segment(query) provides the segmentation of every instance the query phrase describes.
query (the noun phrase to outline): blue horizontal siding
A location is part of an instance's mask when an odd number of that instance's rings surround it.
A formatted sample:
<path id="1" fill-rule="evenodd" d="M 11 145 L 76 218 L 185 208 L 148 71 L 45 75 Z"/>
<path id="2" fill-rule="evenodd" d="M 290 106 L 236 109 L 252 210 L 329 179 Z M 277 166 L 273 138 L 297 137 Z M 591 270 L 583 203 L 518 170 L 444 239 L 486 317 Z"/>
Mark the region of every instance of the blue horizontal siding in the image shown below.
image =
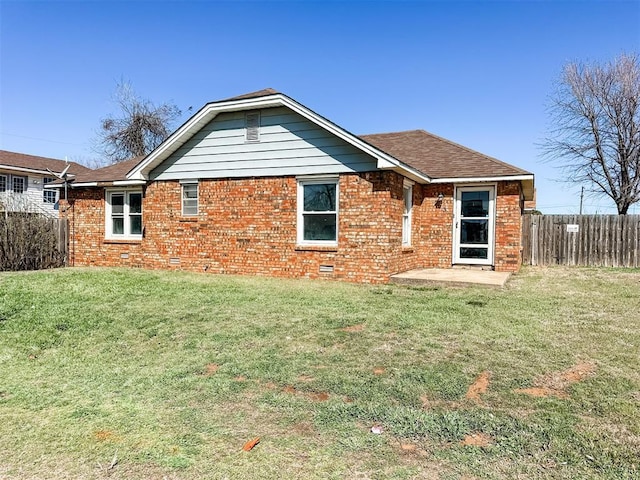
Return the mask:
<path id="1" fill-rule="evenodd" d="M 376 160 L 296 113 L 284 107 L 261 110 L 260 142 L 245 142 L 245 112 L 224 113 L 219 115 L 197 133 L 150 174 L 152 180 L 265 176 L 275 176 L 372 171 L 376 168 Z"/>

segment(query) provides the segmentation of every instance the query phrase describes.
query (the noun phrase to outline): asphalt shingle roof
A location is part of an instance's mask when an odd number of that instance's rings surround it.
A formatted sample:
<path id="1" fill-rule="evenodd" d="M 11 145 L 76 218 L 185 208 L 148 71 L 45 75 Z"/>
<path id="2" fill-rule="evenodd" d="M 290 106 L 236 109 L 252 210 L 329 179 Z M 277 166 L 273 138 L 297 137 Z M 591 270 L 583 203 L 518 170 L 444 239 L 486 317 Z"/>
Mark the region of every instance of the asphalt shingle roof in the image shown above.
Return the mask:
<path id="1" fill-rule="evenodd" d="M 422 130 L 411 130 L 401 132 L 363 135 L 358 137 L 409 166 L 423 173 L 432 178 L 459 178 L 492 177 L 531 174 L 524 170 Z"/>
<path id="2" fill-rule="evenodd" d="M 0 150 L 0 167 L 3 165 L 14 167 L 41 171 L 46 174 L 47 170 L 58 173 L 62 172 L 67 165 L 69 165 L 69 173 L 73 175 L 77 175 L 81 173 L 91 172 L 92 170 L 75 162 L 67 162 L 63 160 L 37 156 L 14 152 Z"/>
<path id="3" fill-rule="evenodd" d="M 126 174 L 145 157 L 143 156 L 139 156 L 109 166 L 78 174 L 74 179 L 74 183 L 103 182 L 108 182 L 126 180 Z"/>

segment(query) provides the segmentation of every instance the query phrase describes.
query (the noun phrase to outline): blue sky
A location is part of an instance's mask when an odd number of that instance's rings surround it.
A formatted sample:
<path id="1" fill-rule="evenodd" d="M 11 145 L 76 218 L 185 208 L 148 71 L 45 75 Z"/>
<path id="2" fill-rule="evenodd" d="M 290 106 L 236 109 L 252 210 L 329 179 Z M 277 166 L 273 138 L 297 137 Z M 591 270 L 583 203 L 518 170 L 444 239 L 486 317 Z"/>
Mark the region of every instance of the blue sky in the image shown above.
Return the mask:
<path id="1" fill-rule="evenodd" d="M 463 1 L 237 2 L 0 1 L 0 149 L 85 162 L 97 156 L 90 148 L 101 118 L 116 110 L 110 100 L 119 79 L 129 80 L 139 95 L 158 103 L 172 101 L 185 111 L 191 106 L 196 110 L 206 103 L 271 86 L 356 134 L 388 132 L 421 128 L 535 173 L 539 208 L 546 213 L 578 213 L 580 186 L 556 182 L 561 173 L 541 161 L 539 144 L 549 127 L 545 107 L 564 63 L 571 61 L 607 61 L 624 52 L 640 52 L 640 1 Z M 585 213 L 616 213 L 612 201 L 586 198 Z M 640 213 L 638 205 L 630 213 Z"/>

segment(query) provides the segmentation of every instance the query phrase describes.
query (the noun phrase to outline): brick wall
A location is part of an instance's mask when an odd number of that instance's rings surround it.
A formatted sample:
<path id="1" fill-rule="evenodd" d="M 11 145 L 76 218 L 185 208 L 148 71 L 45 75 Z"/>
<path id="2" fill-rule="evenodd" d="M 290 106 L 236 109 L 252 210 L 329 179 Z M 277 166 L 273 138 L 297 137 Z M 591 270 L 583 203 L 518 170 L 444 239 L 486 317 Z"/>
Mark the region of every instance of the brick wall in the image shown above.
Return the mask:
<path id="1" fill-rule="evenodd" d="M 145 189 L 143 216 L 145 233 L 142 241 L 118 242 L 105 240 L 104 192 L 102 188 L 69 190 L 70 206 L 64 213 L 71 221 L 71 265 L 126 266 L 159 269 L 183 269 L 206 272 L 284 277 L 333 278 L 356 282 L 375 283 L 386 282 L 391 274 L 419 267 L 451 267 L 452 248 L 453 185 L 413 185 L 412 246 L 402 248 L 403 178 L 394 171 L 341 175 L 339 183 L 338 247 L 296 247 L 296 178 L 289 177 L 201 180 L 199 184 L 199 213 L 197 217 L 183 217 L 181 211 L 181 187 L 178 181 L 151 182 Z M 519 185 L 515 183 L 498 187 L 496 238 L 501 244 L 496 246 L 496 269 L 515 270 L 519 264 Z M 334 272 L 320 273 L 320 266 L 331 266 Z M 445 196 L 438 202 L 440 192 Z"/>
<path id="2" fill-rule="evenodd" d="M 519 270 L 521 263 L 521 188 L 519 182 L 500 182 L 497 187 L 496 210 L 496 219 L 495 234 L 496 238 L 495 247 L 495 271 L 507 271 L 514 272 Z"/>

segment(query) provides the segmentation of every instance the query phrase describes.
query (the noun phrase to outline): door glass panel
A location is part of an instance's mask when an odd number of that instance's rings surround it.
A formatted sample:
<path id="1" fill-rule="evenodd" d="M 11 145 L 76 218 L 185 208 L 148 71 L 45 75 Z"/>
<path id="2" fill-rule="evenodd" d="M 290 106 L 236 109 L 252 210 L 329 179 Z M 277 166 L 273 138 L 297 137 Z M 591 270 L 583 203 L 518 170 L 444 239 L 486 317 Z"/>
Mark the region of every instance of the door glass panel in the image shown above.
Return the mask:
<path id="1" fill-rule="evenodd" d="M 461 197 L 461 213 L 463 217 L 488 217 L 489 211 L 489 191 L 483 190 L 485 191 L 463 191 Z"/>
<path id="2" fill-rule="evenodd" d="M 465 259 L 488 259 L 488 248 L 472 248 L 460 247 L 460 258 Z"/>
<path id="3" fill-rule="evenodd" d="M 488 244 L 488 220 L 461 220 L 460 244 Z"/>

